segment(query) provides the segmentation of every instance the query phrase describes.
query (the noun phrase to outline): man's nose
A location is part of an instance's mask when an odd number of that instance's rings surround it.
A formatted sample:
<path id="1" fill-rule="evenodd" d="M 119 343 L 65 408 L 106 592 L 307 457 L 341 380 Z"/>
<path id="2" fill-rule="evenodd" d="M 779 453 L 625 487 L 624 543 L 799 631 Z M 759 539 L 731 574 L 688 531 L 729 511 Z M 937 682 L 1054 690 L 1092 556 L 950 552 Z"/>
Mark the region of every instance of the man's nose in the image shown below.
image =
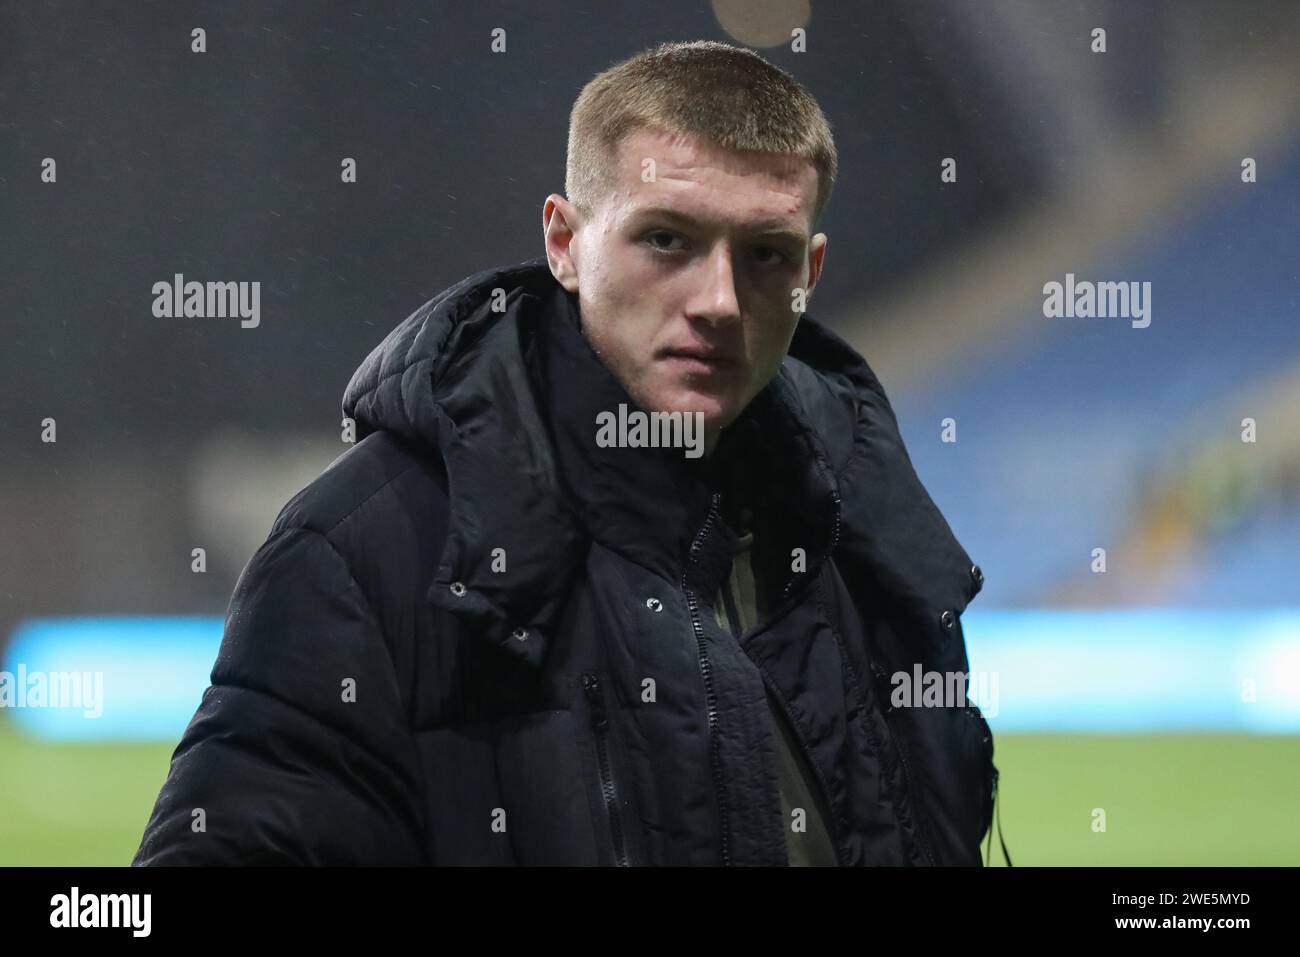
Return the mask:
<path id="1" fill-rule="evenodd" d="M 740 320 L 740 310 L 730 249 L 724 243 L 719 243 L 702 263 L 698 286 L 689 304 L 689 315 L 716 325 L 725 325 Z"/>

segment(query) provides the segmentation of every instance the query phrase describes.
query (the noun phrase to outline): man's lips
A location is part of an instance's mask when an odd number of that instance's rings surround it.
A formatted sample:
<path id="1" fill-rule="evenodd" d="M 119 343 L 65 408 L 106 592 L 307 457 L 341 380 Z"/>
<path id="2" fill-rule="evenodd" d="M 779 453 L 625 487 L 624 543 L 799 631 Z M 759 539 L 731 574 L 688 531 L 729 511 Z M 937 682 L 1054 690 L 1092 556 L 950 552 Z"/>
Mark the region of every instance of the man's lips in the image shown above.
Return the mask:
<path id="1" fill-rule="evenodd" d="M 683 348 L 668 348 L 661 350 L 659 358 L 683 365 L 696 367 L 703 370 L 714 371 L 736 365 L 736 359 L 723 351 L 692 347 Z"/>

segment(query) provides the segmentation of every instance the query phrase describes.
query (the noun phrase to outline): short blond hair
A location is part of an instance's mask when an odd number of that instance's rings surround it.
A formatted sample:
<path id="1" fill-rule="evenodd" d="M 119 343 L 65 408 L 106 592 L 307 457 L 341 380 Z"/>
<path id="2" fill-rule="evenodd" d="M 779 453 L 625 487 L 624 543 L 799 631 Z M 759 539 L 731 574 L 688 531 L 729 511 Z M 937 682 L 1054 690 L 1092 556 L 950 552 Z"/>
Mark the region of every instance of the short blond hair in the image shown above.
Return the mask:
<path id="1" fill-rule="evenodd" d="M 816 224 L 831 194 L 837 170 L 837 156 L 830 125 L 816 100 L 791 76 L 752 51 L 715 41 L 698 41 L 686 43 L 662 43 L 602 71 L 585 85 L 571 110 L 565 186 L 568 199 L 587 217 L 614 187 L 612 161 L 624 136 L 637 129 L 657 129 L 672 134 L 694 136 L 721 148 L 791 155 L 812 162 L 818 174 L 818 188 L 811 223 Z"/>

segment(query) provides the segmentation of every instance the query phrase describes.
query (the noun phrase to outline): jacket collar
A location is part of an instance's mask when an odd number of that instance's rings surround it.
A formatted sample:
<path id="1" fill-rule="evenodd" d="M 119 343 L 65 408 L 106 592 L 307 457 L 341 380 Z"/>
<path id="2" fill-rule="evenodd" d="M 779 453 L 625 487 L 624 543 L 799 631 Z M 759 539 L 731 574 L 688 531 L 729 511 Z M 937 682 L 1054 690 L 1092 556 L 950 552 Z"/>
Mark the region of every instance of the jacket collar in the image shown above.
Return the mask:
<path id="1" fill-rule="evenodd" d="M 533 304 L 540 314 L 530 364 L 553 445 L 566 497 L 573 503 L 583 530 L 590 538 L 671 579 L 676 579 L 678 559 L 683 556 L 708 504 L 707 489 L 714 472 L 710 459 L 688 459 L 680 448 L 596 447 L 597 415 L 638 409 L 622 385 L 597 357 L 581 331 L 581 317 L 574 296 L 557 283 L 552 290 Z"/>
<path id="2" fill-rule="evenodd" d="M 824 453 L 797 446 L 798 425 L 792 412 L 782 417 L 783 404 L 778 398 L 784 385 L 778 378 L 723 434 L 711 456 L 689 459 L 681 448 L 598 447 L 595 441 L 598 415 L 620 410 L 640 411 L 622 385 L 595 354 L 581 330 L 581 317 L 576 297 L 558 284 L 535 303 L 540 315 L 530 361 L 566 496 L 573 503 L 587 537 L 676 583 L 682 579 L 693 538 L 705 519 L 716 491 L 728 506 L 735 497 L 779 498 L 782 511 L 803 515 L 798 544 L 820 559 L 829 551 L 831 525 L 838 510 L 834 477 L 815 463 Z M 760 473 L 771 480 L 756 487 L 744 481 Z"/>
<path id="3" fill-rule="evenodd" d="M 810 573 L 830 554 L 872 576 L 899 604 L 900 610 L 933 628 L 944 610 L 958 615 L 973 594 L 968 559 L 915 476 L 884 393 L 860 355 L 804 315 L 781 370 L 722 437 L 713 457 L 690 461 L 677 449 L 595 447 L 596 412 L 636 406 L 582 337 L 576 299 L 555 281 L 544 258 L 472 275 L 426 303 L 391 332 L 355 372 L 344 395 L 343 412 L 356 421 L 358 440 L 379 429 L 438 451 L 447 475 L 450 506 L 447 542 L 427 596 L 431 602 L 465 618 L 475 631 L 511 654 L 539 665 L 592 540 L 674 581 L 679 581 L 689 547 L 717 489 L 734 490 L 759 471 L 771 478 L 753 489 L 783 548 L 793 542 L 806 549 Z"/>

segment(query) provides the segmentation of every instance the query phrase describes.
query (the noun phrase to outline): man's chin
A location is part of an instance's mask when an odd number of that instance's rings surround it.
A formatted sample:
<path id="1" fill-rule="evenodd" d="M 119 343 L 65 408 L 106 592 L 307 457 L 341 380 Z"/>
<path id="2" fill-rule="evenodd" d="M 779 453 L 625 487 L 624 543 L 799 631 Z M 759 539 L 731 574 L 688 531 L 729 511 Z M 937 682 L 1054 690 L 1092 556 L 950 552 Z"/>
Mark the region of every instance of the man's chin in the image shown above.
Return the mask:
<path id="1" fill-rule="evenodd" d="M 703 418 L 706 428 L 710 430 L 724 427 L 734 419 L 736 414 L 735 403 L 731 396 L 708 393 L 703 393 L 693 390 L 682 390 L 669 394 L 649 407 L 656 411 L 671 412 L 679 412 L 689 415 L 700 414 Z"/>

